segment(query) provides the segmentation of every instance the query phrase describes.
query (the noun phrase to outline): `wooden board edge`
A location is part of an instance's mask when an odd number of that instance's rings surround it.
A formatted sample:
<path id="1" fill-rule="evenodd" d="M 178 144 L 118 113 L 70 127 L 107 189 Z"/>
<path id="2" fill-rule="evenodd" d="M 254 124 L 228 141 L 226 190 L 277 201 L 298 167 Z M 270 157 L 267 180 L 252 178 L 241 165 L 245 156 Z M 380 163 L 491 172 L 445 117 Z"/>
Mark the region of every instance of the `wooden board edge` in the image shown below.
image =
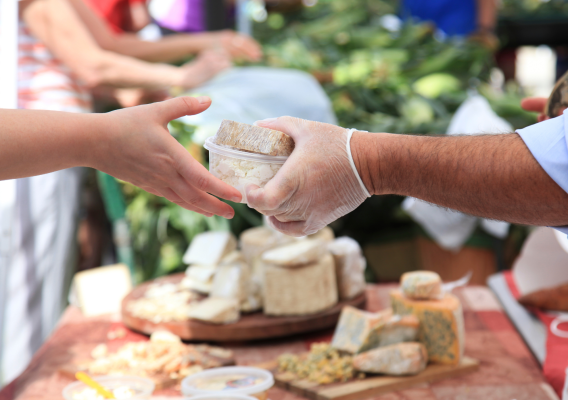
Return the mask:
<path id="1" fill-rule="evenodd" d="M 307 381 L 294 383 L 281 381 L 276 379 L 276 386 L 300 396 L 315 400 L 362 400 L 370 397 L 404 389 L 425 383 L 430 383 L 445 379 L 452 378 L 473 372 L 479 369 L 479 361 L 469 357 L 465 357 L 459 366 L 436 364 L 429 366 L 430 371 L 426 370 L 420 374 L 408 377 L 389 377 L 383 376 L 353 381 L 342 385 L 319 389 L 313 389 L 319 385 Z M 373 382 L 391 380 L 391 383 L 380 386 L 369 387 Z M 353 392 L 353 391 L 355 386 L 363 386 L 368 388 Z"/>

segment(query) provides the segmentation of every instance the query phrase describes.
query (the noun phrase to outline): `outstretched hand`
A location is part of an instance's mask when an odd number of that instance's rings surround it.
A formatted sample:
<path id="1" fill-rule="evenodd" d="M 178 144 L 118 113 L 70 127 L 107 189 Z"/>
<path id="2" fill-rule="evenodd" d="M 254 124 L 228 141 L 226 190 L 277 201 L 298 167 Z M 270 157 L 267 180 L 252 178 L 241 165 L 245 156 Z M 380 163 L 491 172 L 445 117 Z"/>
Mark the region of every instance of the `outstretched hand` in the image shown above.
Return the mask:
<path id="1" fill-rule="evenodd" d="M 209 216 L 214 214 L 230 219 L 235 215 L 232 208 L 212 195 L 239 203 L 242 195 L 235 189 L 211 175 L 204 166 L 190 156 L 186 149 L 168 132 L 167 125 L 171 120 L 187 115 L 197 114 L 207 109 L 212 101 L 206 97 L 180 97 L 172 100 L 120 110 L 100 115 L 103 128 L 100 139 L 92 150 L 90 166 L 109 174 L 117 178 L 131 183 L 153 194 L 164 197 L 184 208 Z"/>
<path id="2" fill-rule="evenodd" d="M 547 98 L 538 98 L 526 98 L 521 101 L 521 107 L 525 110 L 539 113 L 538 118 L 538 123 L 550 118 L 544 114 L 544 112 L 547 101 Z"/>

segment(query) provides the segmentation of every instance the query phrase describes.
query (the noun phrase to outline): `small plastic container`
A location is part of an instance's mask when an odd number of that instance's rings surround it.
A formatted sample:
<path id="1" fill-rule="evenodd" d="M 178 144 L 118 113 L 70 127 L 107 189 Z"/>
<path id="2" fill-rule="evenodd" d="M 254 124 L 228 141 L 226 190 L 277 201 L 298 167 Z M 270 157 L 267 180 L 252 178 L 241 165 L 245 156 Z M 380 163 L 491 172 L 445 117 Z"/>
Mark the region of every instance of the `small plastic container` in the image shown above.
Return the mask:
<path id="1" fill-rule="evenodd" d="M 155 388 L 155 384 L 152 380 L 144 378 L 131 376 L 102 376 L 93 378 L 105 388 L 111 392 L 116 389 L 128 388 L 134 392 L 133 396 L 129 397 L 115 396 L 119 399 L 126 398 L 136 400 L 146 400 L 150 398 Z M 62 394 L 65 400 L 88 400 L 92 397 L 88 394 L 92 394 L 92 389 L 81 381 L 76 381 L 64 387 Z M 95 392 L 93 399 L 97 399 Z"/>
<path id="2" fill-rule="evenodd" d="M 256 400 L 268 400 L 268 391 L 274 384 L 274 380 L 273 376 L 270 372 L 263 369 L 248 367 L 237 367 L 225 367 L 210 369 L 187 377 L 182 381 L 181 386 L 182 394 L 193 399 L 193 396 L 210 395 L 218 395 L 220 400 L 223 396 L 240 395 L 250 396 Z"/>
<path id="3" fill-rule="evenodd" d="M 194 400 L 257 400 L 257 398 L 248 396 L 247 395 L 231 394 L 225 394 L 221 393 L 219 394 L 214 394 L 194 396 L 189 399 Z"/>
<path id="4" fill-rule="evenodd" d="M 248 184 L 252 184 L 263 187 L 273 178 L 280 169 L 288 157 L 284 156 L 271 156 L 238 150 L 228 146 L 219 145 L 213 142 L 213 138 L 209 137 L 205 142 L 204 146 L 209 152 L 209 169 L 212 174 L 224 182 L 234 187 L 242 193 L 242 203 L 247 203 L 246 194 L 245 190 Z"/>

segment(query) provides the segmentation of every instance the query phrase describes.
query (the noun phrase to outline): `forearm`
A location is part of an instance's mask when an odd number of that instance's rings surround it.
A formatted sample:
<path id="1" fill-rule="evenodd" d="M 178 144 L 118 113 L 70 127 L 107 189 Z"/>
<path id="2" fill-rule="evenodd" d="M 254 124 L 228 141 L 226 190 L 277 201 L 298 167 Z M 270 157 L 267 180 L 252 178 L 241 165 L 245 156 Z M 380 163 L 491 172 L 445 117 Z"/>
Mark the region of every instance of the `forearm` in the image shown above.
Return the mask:
<path id="1" fill-rule="evenodd" d="M 395 194 L 415 197 L 439 205 L 477 216 L 523 224 L 559 226 L 568 224 L 568 194 L 553 181 L 537 162 L 518 134 L 440 137 L 426 137 L 405 135 L 375 134 L 357 132 L 352 139 L 353 156 L 358 170 L 371 194 Z"/>
<path id="2" fill-rule="evenodd" d="M 98 131 L 94 128 L 103 129 L 104 116 L 100 114 L 81 114 L 46 111 L 14 110 L 0 109 L 0 118 L 2 125 L 0 132 L 0 180 L 19 178 L 43 174 L 62 169 L 78 166 L 90 166 L 92 157 L 96 154 Z"/>
<path id="3" fill-rule="evenodd" d="M 121 54 L 151 62 L 172 62 L 180 60 L 191 54 L 196 54 L 208 47 L 207 42 L 208 42 L 207 35 L 201 34 L 176 34 L 167 36 L 156 42 L 146 42 L 139 39 L 135 35 L 129 34 L 119 35 L 110 50 L 114 51 Z"/>
<path id="4" fill-rule="evenodd" d="M 496 0 L 477 0 L 477 26 L 479 30 L 485 30 L 490 31 L 494 30 L 496 25 L 497 9 L 497 4 Z"/>

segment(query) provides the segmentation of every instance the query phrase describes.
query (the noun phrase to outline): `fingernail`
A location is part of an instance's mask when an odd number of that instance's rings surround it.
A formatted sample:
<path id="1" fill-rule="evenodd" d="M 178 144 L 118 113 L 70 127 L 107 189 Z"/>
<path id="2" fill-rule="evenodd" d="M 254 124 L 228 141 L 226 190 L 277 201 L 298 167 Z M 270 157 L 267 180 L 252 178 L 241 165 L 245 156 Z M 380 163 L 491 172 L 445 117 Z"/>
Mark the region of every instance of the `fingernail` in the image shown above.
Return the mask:
<path id="1" fill-rule="evenodd" d="M 231 201 L 236 202 L 240 202 L 242 200 L 242 196 L 235 196 L 231 198 Z"/>
<path id="2" fill-rule="evenodd" d="M 226 213 L 224 216 L 224 218 L 228 219 L 232 219 L 233 218 L 233 214 L 231 213 Z"/>
<path id="3" fill-rule="evenodd" d="M 200 97 L 196 97 L 196 98 L 199 103 L 200 104 L 204 104 L 212 101 L 211 100 L 208 96 L 198 96 Z"/>
<path id="4" fill-rule="evenodd" d="M 256 121 L 253 125 L 258 126 L 259 123 L 268 124 L 278 119 L 276 118 L 269 118 L 265 119 Z"/>

